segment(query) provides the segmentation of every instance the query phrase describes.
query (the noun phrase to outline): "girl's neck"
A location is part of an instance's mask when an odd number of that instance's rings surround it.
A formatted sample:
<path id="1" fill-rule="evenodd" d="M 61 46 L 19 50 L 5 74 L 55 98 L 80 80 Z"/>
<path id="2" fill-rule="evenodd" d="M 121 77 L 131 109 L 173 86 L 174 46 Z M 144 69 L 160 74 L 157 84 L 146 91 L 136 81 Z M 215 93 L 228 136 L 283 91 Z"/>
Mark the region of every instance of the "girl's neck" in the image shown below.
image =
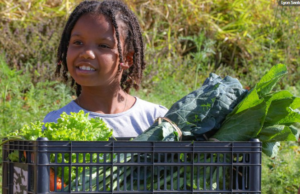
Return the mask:
<path id="1" fill-rule="evenodd" d="M 129 109 L 134 103 L 131 102 L 135 99 L 131 96 L 125 92 L 119 87 L 117 89 L 112 87 L 104 89 L 105 88 L 93 87 L 83 87 L 80 96 L 77 98 L 76 103 L 81 107 L 87 110 L 94 112 L 105 114 L 115 114 L 123 112 Z"/>

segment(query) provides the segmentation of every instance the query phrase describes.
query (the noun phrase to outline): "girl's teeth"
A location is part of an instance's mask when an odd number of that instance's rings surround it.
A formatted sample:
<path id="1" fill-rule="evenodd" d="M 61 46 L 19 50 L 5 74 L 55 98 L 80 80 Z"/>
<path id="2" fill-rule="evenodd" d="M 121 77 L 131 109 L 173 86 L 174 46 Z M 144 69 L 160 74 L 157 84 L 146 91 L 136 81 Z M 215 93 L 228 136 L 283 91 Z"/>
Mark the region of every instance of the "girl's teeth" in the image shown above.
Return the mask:
<path id="1" fill-rule="evenodd" d="M 80 66 L 79 69 L 84 70 L 85 70 L 92 71 L 90 70 L 94 71 L 94 69 L 88 66 Z"/>

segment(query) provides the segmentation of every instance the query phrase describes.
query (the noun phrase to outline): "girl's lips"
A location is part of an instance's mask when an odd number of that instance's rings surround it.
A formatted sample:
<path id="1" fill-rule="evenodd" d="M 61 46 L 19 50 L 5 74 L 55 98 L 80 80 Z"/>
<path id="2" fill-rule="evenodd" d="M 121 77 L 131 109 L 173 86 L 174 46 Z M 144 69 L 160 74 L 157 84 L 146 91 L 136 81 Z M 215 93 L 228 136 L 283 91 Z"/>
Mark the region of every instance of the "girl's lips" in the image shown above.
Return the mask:
<path id="1" fill-rule="evenodd" d="M 76 67 L 76 73 L 80 75 L 85 75 L 92 74 L 96 72 L 96 68 L 94 68 L 92 64 L 90 62 L 86 61 L 81 61 L 77 63 L 75 69 Z"/>
<path id="2" fill-rule="evenodd" d="M 78 68 L 81 70 L 96 71 L 94 70 L 96 69 L 90 66 L 80 66 Z"/>
<path id="3" fill-rule="evenodd" d="M 81 69 L 78 67 L 76 67 L 76 72 L 79 74 L 85 75 L 88 74 L 92 74 L 96 72 L 96 70 L 93 70 Z"/>
<path id="4" fill-rule="evenodd" d="M 75 64 L 76 68 L 79 68 L 83 70 L 87 70 L 91 69 L 95 70 L 96 68 L 89 62 L 85 61 L 82 61 L 78 62 Z"/>

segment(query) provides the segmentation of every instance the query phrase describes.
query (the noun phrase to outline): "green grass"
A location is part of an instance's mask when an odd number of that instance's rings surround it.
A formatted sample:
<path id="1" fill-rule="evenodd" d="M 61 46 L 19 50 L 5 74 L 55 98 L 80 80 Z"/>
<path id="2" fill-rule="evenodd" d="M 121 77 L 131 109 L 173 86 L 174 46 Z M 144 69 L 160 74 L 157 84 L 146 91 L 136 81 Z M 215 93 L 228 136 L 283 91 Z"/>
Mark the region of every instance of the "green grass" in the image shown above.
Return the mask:
<path id="1" fill-rule="evenodd" d="M 2 170 L 0 172 L 0 191 L 2 194 Z M 2 165 L 0 163 L 0 168 L 2 169 Z"/>
<path id="2" fill-rule="evenodd" d="M 300 186 L 300 178 L 299 174 L 300 164 L 300 152 L 299 143 L 293 142 L 284 142 L 281 147 L 279 155 L 275 158 L 270 158 L 263 155 L 262 164 L 262 194 L 284 194 L 282 193 L 290 194 L 296 194 Z"/>
<path id="3" fill-rule="evenodd" d="M 31 79 L 31 74 L 28 72 L 20 71 L 12 69 L 5 63 L 2 56 L 0 56 L 0 89 L 1 87 L 0 96 L 0 138 L 1 140 L 10 132 L 20 129 L 24 124 L 28 124 L 31 122 L 42 121 L 46 114 L 51 111 L 61 107 L 72 100 L 70 92 L 70 89 L 63 84 L 55 81 L 47 81 L 34 84 Z M 0 151 L 0 193 L 2 193 L 2 145 Z"/>

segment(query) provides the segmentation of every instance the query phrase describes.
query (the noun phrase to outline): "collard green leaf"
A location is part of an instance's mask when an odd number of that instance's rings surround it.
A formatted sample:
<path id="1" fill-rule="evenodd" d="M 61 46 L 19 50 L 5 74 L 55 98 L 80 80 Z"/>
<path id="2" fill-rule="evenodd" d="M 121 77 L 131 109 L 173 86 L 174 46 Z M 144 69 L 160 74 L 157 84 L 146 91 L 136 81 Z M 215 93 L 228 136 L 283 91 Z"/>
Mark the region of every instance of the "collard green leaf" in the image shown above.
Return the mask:
<path id="1" fill-rule="evenodd" d="M 255 106 L 261 103 L 262 103 L 263 99 L 260 99 L 258 94 L 257 91 L 256 87 L 254 87 L 244 99 L 240 102 L 228 116 L 229 118 L 232 115 L 236 114 L 250 108 Z"/>
<path id="2" fill-rule="evenodd" d="M 280 78 L 288 72 L 286 72 L 287 70 L 285 65 L 278 64 L 280 65 L 273 66 L 270 71 L 268 71 L 254 87 L 249 93 L 235 108 L 229 116 L 243 111 L 259 104 L 263 101 L 264 101 L 263 97 L 269 93 L 273 88 Z M 283 95 L 286 99 L 286 97 L 291 95 L 289 94 L 291 93 L 283 92 L 279 94 L 274 98 L 284 98 L 279 95 Z M 269 96 L 273 98 L 273 95 Z"/>
<path id="3" fill-rule="evenodd" d="M 251 108 L 245 110 L 236 114 L 232 115 L 223 122 L 221 129 L 212 137 L 222 141 L 248 141 L 252 138 L 256 137 L 260 131 L 263 125 L 265 113 L 266 111 L 266 106 L 265 102 L 261 102 L 261 103 Z"/>
<path id="4" fill-rule="evenodd" d="M 268 156 L 270 157 L 274 157 L 277 156 L 279 150 L 280 144 L 280 142 L 262 142 L 262 152 Z"/>
<path id="5" fill-rule="evenodd" d="M 278 91 L 272 92 L 267 95 L 264 96 L 264 99 L 267 105 L 268 108 L 271 105 L 272 101 L 276 100 L 289 99 L 294 97 L 294 95 L 288 91 L 284 90 L 282 91 Z"/>
<path id="6" fill-rule="evenodd" d="M 298 141 L 300 134 L 300 123 L 294 123 L 290 125 L 289 126 L 289 127 L 294 135 L 295 135 L 295 136 Z"/>
<path id="7" fill-rule="evenodd" d="M 145 131 L 140 135 L 136 137 L 133 141 L 161 141 L 163 138 L 162 126 L 160 124 L 159 126 L 157 122 L 156 122 L 150 127 L 152 128 L 150 128 Z"/>
<path id="8" fill-rule="evenodd" d="M 262 129 L 258 137 L 260 141 L 264 142 L 268 142 L 285 141 L 295 141 L 297 140 L 293 132 L 288 126 L 282 125 L 274 125 L 272 126 L 266 127 Z"/>
<path id="9" fill-rule="evenodd" d="M 211 73 L 202 86 L 198 89 L 185 96 L 175 103 L 174 103 L 165 116 L 176 124 L 181 130 L 185 139 L 188 138 L 194 138 L 198 140 L 203 138 L 203 134 L 216 131 L 221 127 L 221 124 L 225 118 L 244 97 L 247 93 L 238 80 L 229 76 L 228 76 L 223 79 L 215 74 Z M 162 130 L 162 126 L 155 123 L 142 134 L 138 136 L 135 140 L 145 140 L 143 141 L 161 140 L 160 132 L 153 132 L 156 130 Z"/>
<path id="10" fill-rule="evenodd" d="M 260 80 L 256 85 L 259 96 L 263 97 L 265 95 L 271 92 L 274 87 L 280 78 L 282 78 L 286 73 L 287 75 L 287 68 L 286 66 L 282 64 L 278 64 L 278 65 L 273 66 Z"/>
<path id="11" fill-rule="evenodd" d="M 197 137 L 202 134 L 209 131 L 216 132 L 212 137 L 221 141 L 248 141 L 252 138 L 258 138 L 265 143 L 263 151 L 266 151 L 267 155 L 276 156 L 277 146 L 276 141 L 293 141 L 297 140 L 300 130 L 293 125 L 300 122 L 300 112 L 298 109 L 300 106 L 300 98 L 296 97 L 287 91 L 272 91 L 277 83 L 287 72 L 286 65 L 279 64 L 272 67 L 248 93 L 239 93 L 238 86 L 239 82 L 229 77 L 223 80 L 219 77 L 213 74 L 206 80 L 202 87 L 186 96 L 172 106 L 166 116 L 179 126 L 182 130 L 184 135 Z M 228 99 L 233 96 L 236 100 L 235 102 L 228 103 Z M 226 117 L 224 120 L 224 114 Z"/>
<path id="12" fill-rule="evenodd" d="M 300 122 L 300 113 L 298 109 L 300 106 L 300 98 L 293 96 L 289 91 L 280 91 L 272 92 L 273 89 L 277 82 L 287 73 L 287 69 L 285 65 L 279 64 L 272 67 L 261 79 L 249 93 L 235 108 L 226 118 L 218 132 L 212 137 L 224 141 L 246 141 L 252 138 L 259 138 L 264 144 L 263 152 L 270 156 L 275 156 L 278 149 L 278 144 L 274 143 L 277 141 L 295 141 L 299 135 L 299 130 L 291 124 Z M 258 114 L 254 113 L 256 110 Z"/>
<path id="13" fill-rule="evenodd" d="M 296 97 L 293 102 L 290 106 L 291 109 L 299 109 L 300 107 L 300 98 L 298 97 Z"/>
<path id="14" fill-rule="evenodd" d="M 296 99 L 296 102 L 298 98 L 294 97 L 290 97 L 290 98 L 277 99 L 273 99 L 273 100 L 270 104 L 265 120 L 264 127 L 280 124 L 291 124 L 295 122 L 300 122 L 300 114 L 299 110 L 295 110 L 291 108 L 290 108 Z"/>
<path id="15" fill-rule="evenodd" d="M 176 132 L 175 130 L 170 123 L 166 122 L 162 122 L 162 129 L 163 137 L 162 141 L 178 141 L 178 139 L 174 133 L 175 132 Z"/>

